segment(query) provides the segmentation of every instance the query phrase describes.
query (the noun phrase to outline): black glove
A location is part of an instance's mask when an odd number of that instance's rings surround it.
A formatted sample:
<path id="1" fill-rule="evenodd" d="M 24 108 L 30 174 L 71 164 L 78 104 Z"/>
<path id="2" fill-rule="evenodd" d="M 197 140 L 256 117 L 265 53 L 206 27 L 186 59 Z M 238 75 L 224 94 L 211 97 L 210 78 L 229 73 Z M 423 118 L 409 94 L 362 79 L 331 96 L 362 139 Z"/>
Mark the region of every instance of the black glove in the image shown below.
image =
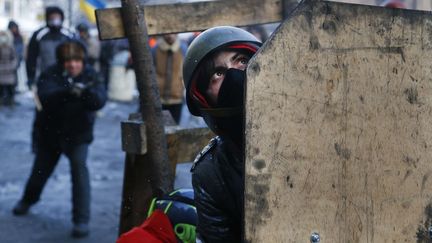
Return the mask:
<path id="1" fill-rule="evenodd" d="M 71 94 L 77 97 L 81 97 L 81 96 L 83 92 L 86 88 L 86 85 L 82 83 L 73 83 L 70 90 Z"/>

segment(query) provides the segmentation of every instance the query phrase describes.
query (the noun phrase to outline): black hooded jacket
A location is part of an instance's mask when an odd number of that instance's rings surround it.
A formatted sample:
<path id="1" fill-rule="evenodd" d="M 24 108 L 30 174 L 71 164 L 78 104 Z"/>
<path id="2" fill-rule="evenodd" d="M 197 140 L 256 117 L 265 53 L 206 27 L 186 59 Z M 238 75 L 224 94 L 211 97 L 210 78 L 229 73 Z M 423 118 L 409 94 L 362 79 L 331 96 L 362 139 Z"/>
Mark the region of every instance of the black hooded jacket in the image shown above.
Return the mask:
<path id="1" fill-rule="evenodd" d="M 93 127 L 95 119 L 95 111 L 103 107 L 107 99 L 107 95 L 103 82 L 99 79 L 97 74 L 91 67 L 87 65 L 79 76 L 72 78 L 66 75 L 62 66 L 57 64 L 50 67 L 41 74 L 37 84 L 38 96 L 42 105 L 42 110 L 37 117 L 36 127 L 39 131 L 41 135 L 37 144 L 44 146 L 49 146 L 61 143 L 74 144 L 90 143 L 93 139 Z M 83 83 L 86 87 L 79 97 L 71 93 L 73 83 Z"/>
<path id="2" fill-rule="evenodd" d="M 244 177 L 244 164 L 243 153 L 230 140 L 220 137 L 215 137 L 210 143 L 198 156 L 195 160 L 192 169 L 192 179 L 198 216 L 197 232 L 202 240 L 207 243 L 220 242 L 241 242 L 243 225 Z"/>
<path id="3" fill-rule="evenodd" d="M 53 65 L 56 61 L 55 54 L 55 50 L 58 45 L 65 41 L 73 39 L 73 34 L 65 28 L 58 29 L 54 31 L 47 26 L 42 28 L 41 28 L 34 33 L 31 38 L 28 46 L 27 51 L 26 68 L 29 85 L 33 84 L 33 83 L 37 77 L 37 69 L 41 72 L 45 71 L 47 67 Z"/>
<path id="4" fill-rule="evenodd" d="M 28 81 L 28 85 L 32 85 L 35 80 L 39 74 L 46 70 L 49 66 L 54 65 L 56 61 L 55 54 L 55 50 L 58 45 L 65 41 L 73 39 L 73 33 L 69 30 L 63 27 L 56 28 L 48 26 L 49 15 L 56 13 L 60 15 L 62 20 L 64 20 L 64 13 L 59 7 L 51 6 L 46 8 L 45 14 L 45 18 L 47 25 L 41 28 L 34 32 L 31 38 L 27 49 L 26 68 Z"/>

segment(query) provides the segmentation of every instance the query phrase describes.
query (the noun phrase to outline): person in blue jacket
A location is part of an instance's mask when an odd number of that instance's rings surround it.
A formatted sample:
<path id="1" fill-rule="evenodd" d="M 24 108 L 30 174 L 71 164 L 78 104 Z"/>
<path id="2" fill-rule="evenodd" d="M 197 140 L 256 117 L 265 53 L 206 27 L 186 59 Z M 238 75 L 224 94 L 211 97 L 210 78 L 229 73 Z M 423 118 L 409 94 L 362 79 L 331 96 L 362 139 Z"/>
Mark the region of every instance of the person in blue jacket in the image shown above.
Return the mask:
<path id="1" fill-rule="evenodd" d="M 36 83 L 40 74 L 56 62 L 56 58 L 55 53 L 56 47 L 65 41 L 70 40 L 74 38 L 73 33 L 67 28 L 63 27 L 64 13 L 62 9 L 56 6 L 48 6 L 45 10 L 45 16 L 46 26 L 42 27 L 33 33 L 27 48 L 26 66 L 27 78 L 27 84 L 30 90 L 35 91 Z M 32 141 L 31 148 L 33 152 L 36 152 L 37 147 L 38 147 L 36 143 L 39 135 L 36 130 L 39 114 L 37 101 L 36 104 L 35 117 L 34 119 L 32 133 L 31 132 Z"/>
<path id="2" fill-rule="evenodd" d="M 13 209 L 14 215 L 22 215 L 27 214 L 31 206 L 38 201 L 45 184 L 59 161 L 60 155 L 63 154 L 69 159 L 71 171 L 72 184 L 73 224 L 72 237 L 82 237 L 88 235 L 89 231 L 88 225 L 90 217 L 90 182 L 88 169 L 86 163 L 89 146 L 93 139 L 93 128 L 97 111 L 103 107 L 107 99 L 106 91 L 103 83 L 90 65 L 86 65 L 85 58 L 86 54 L 85 47 L 77 41 L 67 41 L 56 47 L 56 55 L 57 63 L 49 68 L 41 74 L 37 83 L 37 92 L 42 106 L 36 128 L 38 133 L 37 150 L 33 167 L 30 177 L 27 182 L 22 198 Z"/>

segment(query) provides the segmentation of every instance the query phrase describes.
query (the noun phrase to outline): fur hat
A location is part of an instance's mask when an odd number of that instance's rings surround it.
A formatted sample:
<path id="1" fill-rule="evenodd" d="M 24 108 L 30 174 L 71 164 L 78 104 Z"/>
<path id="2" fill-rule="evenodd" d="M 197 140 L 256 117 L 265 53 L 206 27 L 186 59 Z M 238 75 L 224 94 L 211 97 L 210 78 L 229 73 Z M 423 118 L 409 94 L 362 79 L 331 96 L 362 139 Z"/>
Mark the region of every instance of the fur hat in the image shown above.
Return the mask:
<path id="1" fill-rule="evenodd" d="M 86 56 L 86 50 L 84 46 L 82 44 L 77 41 L 66 41 L 59 45 L 56 49 L 56 56 L 57 60 L 59 63 L 63 63 L 69 60 L 80 60 L 84 61 Z"/>

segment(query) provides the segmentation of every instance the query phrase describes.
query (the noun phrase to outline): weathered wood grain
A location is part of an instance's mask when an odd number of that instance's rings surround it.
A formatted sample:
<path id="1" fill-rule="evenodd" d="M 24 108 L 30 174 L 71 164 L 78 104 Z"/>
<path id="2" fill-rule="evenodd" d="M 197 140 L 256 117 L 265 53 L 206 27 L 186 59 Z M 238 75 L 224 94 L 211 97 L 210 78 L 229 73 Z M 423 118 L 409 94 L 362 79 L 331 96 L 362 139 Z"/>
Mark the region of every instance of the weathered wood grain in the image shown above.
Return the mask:
<path id="1" fill-rule="evenodd" d="M 209 128 L 191 128 L 187 129 L 181 128 L 177 126 L 171 127 L 166 127 L 165 131 L 167 136 L 168 154 L 169 158 L 171 162 L 173 171 L 176 172 L 176 165 L 179 163 L 192 162 L 196 156 L 202 149 L 206 145 L 208 144 L 211 138 L 215 136 Z"/>
<path id="2" fill-rule="evenodd" d="M 204 30 L 219 25 L 227 25 L 244 26 L 248 25 L 278 22 L 282 20 L 282 7 L 281 0 L 239 0 L 237 1 L 226 0 L 222 1 L 201 2 L 189 3 L 179 3 L 173 4 L 138 6 L 144 9 L 146 22 L 149 35 L 168 33 L 188 32 Z M 125 37 L 121 17 L 120 8 L 113 8 L 111 9 L 102 9 L 96 10 L 96 16 L 100 39 L 105 40 Z"/>
<path id="3" fill-rule="evenodd" d="M 144 155 L 147 151 L 147 147 L 146 128 L 145 124 L 141 121 L 127 120 L 129 121 L 122 121 L 121 124 L 122 138 L 121 136 L 122 146 L 122 150 L 127 153 Z"/>
<path id="4" fill-rule="evenodd" d="M 376 7 L 326 2 L 306 2 L 291 18 L 284 22 L 256 56 L 248 69 L 246 120 L 246 160 L 245 229 L 247 242 L 308 242 L 312 232 L 319 232 L 322 242 L 430 242 L 427 230 L 432 224 L 432 149 L 432 16 L 426 12 L 387 9 Z"/>
<path id="5" fill-rule="evenodd" d="M 126 38 L 122 20 L 120 8 L 109 8 L 107 9 L 96 9 L 95 13 L 99 36 L 100 40 L 107 40 L 111 39 Z"/>

